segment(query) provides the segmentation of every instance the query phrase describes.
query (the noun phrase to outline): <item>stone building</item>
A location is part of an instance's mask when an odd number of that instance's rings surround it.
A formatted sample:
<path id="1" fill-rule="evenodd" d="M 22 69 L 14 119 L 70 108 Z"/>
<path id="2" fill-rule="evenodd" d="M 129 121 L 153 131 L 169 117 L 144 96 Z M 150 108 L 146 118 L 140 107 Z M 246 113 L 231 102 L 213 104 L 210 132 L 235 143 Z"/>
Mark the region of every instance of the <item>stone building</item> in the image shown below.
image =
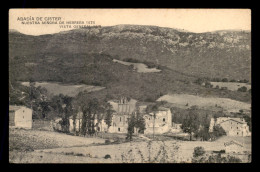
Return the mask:
<path id="1" fill-rule="evenodd" d="M 70 132 L 74 132 L 74 130 L 77 132 L 79 132 L 81 128 L 82 122 L 82 118 L 83 114 L 84 113 L 80 112 L 76 115 L 75 120 L 75 129 L 74 126 L 74 120 L 72 116 L 69 118 L 70 128 L 69 127 Z M 96 131 L 102 131 L 107 132 L 107 125 L 103 119 L 101 122 L 100 120 L 100 123 L 95 127 Z M 94 124 L 97 124 L 98 122 L 98 121 L 96 118 L 94 121 Z"/>
<path id="2" fill-rule="evenodd" d="M 225 131 L 228 136 L 250 136 L 251 134 L 250 130 L 249 132 L 249 127 L 243 118 L 238 118 L 224 117 L 221 117 L 217 118 L 211 118 L 209 131 L 211 132 L 213 131 L 213 127 L 217 125 L 221 126 Z"/>
<path id="3" fill-rule="evenodd" d="M 133 113 L 134 113 L 136 109 L 136 105 L 137 101 L 133 99 L 129 99 L 125 97 L 123 97 L 119 100 L 112 100 L 108 102 L 112 105 L 114 111 L 112 120 L 112 124 L 109 128 L 108 132 L 113 133 L 127 133 L 128 124 L 128 120 Z"/>
<path id="4" fill-rule="evenodd" d="M 108 128 L 107 124 L 105 123 L 104 119 L 97 125 L 96 130 L 97 131 L 107 132 L 112 133 L 127 133 L 128 131 L 128 122 L 131 115 L 135 115 L 137 110 L 139 110 L 139 111 L 143 116 L 145 120 L 146 128 L 144 132 L 144 134 L 154 133 L 152 132 L 155 131 L 155 134 L 159 134 L 164 133 L 170 131 L 170 130 L 172 126 L 172 116 L 171 112 L 169 108 L 159 107 L 159 109 L 155 114 L 155 120 L 153 117 L 153 113 L 146 114 L 146 110 L 145 112 L 148 103 L 144 104 L 146 105 L 141 104 L 135 100 L 124 97 L 123 97 L 118 100 L 112 100 L 108 101 L 111 105 L 114 111 L 112 118 L 112 122 L 110 127 Z M 81 126 L 82 120 L 82 112 L 79 112 L 75 120 L 75 131 L 79 131 Z M 70 117 L 69 122 L 70 120 L 70 131 L 74 131 L 73 118 L 74 117 Z M 94 123 L 97 124 L 98 120 L 95 120 Z M 137 132 L 137 130 L 134 131 Z"/>
<path id="5" fill-rule="evenodd" d="M 143 116 L 145 120 L 146 126 L 145 126 L 146 128 L 144 132 L 144 134 L 152 134 L 153 132 L 156 134 L 160 134 L 165 133 L 170 131 L 172 126 L 172 114 L 169 108 L 159 107 L 158 111 L 152 113 L 146 114 Z"/>
<path id="6" fill-rule="evenodd" d="M 32 109 L 28 108 L 24 106 L 16 106 L 10 105 L 9 108 L 9 126 L 12 127 L 24 128 L 31 129 L 32 127 Z"/>

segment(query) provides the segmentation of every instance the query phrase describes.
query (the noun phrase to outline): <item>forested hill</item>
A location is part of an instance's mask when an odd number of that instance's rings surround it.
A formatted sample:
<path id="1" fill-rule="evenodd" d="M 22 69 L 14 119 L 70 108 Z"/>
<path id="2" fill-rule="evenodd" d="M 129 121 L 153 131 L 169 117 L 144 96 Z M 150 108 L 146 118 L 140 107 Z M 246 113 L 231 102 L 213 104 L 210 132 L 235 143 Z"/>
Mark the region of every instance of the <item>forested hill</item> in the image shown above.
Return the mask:
<path id="1" fill-rule="evenodd" d="M 80 29 L 52 34 L 37 36 L 24 35 L 16 31 L 9 32 L 9 48 L 10 60 L 16 58 L 26 62 L 30 65 L 31 62 L 37 59 L 39 55 L 49 56 L 49 61 L 51 61 L 51 56 L 58 56 L 65 61 L 71 57 L 63 54 L 85 54 L 100 53 L 108 55 L 112 58 L 123 59 L 129 58 L 152 62 L 164 66 L 181 73 L 198 77 L 215 77 L 233 79 L 244 79 L 251 80 L 251 32 L 245 31 L 220 31 L 204 33 L 194 33 L 168 28 L 164 28 L 153 26 L 123 25 L 116 26 Z"/>

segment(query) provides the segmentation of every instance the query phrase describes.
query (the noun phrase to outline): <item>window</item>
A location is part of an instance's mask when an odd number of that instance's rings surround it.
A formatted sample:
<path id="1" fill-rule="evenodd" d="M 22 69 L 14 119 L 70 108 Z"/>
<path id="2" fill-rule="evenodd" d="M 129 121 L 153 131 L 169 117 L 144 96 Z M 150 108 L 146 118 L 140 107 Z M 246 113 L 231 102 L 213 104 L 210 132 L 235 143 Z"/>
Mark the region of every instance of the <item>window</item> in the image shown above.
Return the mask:
<path id="1" fill-rule="evenodd" d="M 121 121 L 121 116 L 120 118 L 120 123 Z"/>
<path id="2" fill-rule="evenodd" d="M 24 120 L 24 115 L 23 118 Z"/>
<path id="3" fill-rule="evenodd" d="M 120 131 L 120 128 L 118 128 L 118 131 Z"/>
<path id="4" fill-rule="evenodd" d="M 237 136 L 239 133 L 240 132 L 237 132 Z"/>
<path id="5" fill-rule="evenodd" d="M 163 118 L 163 122 L 165 122 L 165 118 Z"/>
<path id="6" fill-rule="evenodd" d="M 238 130 L 238 127 L 237 128 Z"/>
<path id="7" fill-rule="evenodd" d="M 24 114 L 24 109 L 23 112 Z"/>
<path id="8" fill-rule="evenodd" d="M 150 121 L 150 118 L 149 119 Z"/>

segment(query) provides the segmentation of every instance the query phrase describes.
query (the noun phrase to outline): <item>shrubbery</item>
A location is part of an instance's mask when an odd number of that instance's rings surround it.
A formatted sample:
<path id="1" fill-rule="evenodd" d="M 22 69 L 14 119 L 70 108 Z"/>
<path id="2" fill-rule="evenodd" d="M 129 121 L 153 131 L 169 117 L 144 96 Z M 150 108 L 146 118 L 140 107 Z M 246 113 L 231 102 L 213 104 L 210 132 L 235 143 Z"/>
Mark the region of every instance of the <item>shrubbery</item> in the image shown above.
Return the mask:
<path id="1" fill-rule="evenodd" d="M 201 147 L 196 147 L 194 148 L 193 157 L 196 157 L 201 156 L 205 154 L 205 152 L 204 148 L 200 146 Z"/>
<path id="2" fill-rule="evenodd" d="M 228 79 L 227 78 L 223 78 L 222 81 L 223 82 L 228 82 Z"/>
<path id="3" fill-rule="evenodd" d="M 226 133 L 225 131 L 221 126 L 217 125 L 213 127 L 213 134 L 212 132 L 213 136 L 218 137 L 220 137 L 227 134 Z"/>
<path id="4" fill-rule="evenodd" d="M 239 90 L 236 91 L 245 92 L 247 91 L 247 87 L 244 86 L 237 89 Z"/>
<path id="5" fill-rule="evenodd" d="M 220 153 L 216 155 L 212 155 L 208 157 L 197 157 L 192 159 L 192 163 L 241 163 L 242 161 L 242 160 L 236 157 L 228 155 L 227 157 L 222 157 Z"/>

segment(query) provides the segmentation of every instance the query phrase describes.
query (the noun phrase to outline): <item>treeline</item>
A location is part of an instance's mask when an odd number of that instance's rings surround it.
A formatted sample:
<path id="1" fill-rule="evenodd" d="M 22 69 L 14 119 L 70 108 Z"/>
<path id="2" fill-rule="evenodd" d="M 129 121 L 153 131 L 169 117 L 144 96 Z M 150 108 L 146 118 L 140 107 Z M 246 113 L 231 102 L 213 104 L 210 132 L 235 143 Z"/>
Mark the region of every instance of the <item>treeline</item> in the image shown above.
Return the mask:
<path id="1" fill-rule="evenodd" d="M 198 109 L 196 106 L 193 106 L 187 109 L 173 108 L 171 108 L 172 115 L 173 113 L 173 119 L 172 119 L 174 123 L 182 124 L 181 128 L 184 132 L 189 134 L 190 136 L 190 140 L 194 139 L 192 138 L 203 140 L 201 141 L 214 140 L 219 137 L 226 134 L 223 128 L 219 126 L 217 126 L 213 127 L 213 132 L 209 132 L 210 122 L 211 118 L 216 118 L 224 116 L 227 116 L 221 111 L 215 112 Z"/>
<path id="2" fill-rule="evenodd" d="M 195 84 L 196 83 L 200 85 L 204 83 L 211 82 L 228 82 L 243 83 L 249 83 L 249 80 L 245 79 L 241 80 L 230 79 L 230 80 L 227 78 L 221 78 L 223 79 L 219 78 L 215 78 L 203 77 L 204 78 L 199 78 L 195 80 Z"/>
<path id="3" fill-rule="evenodd" d="M 244 83 L 248 83 L 249 81 L 245 79 L 243 80 L 230 80 L 230 81 L 226 78 L 222 79 L 222 80 L 218 78 L 208 79 L 210 78 L 199 78 L 194 81 L 194 83 L 195 83 L 199 85 L 203 85 L 203 83 L 206 88 L 213 88 L 213 84 L 210 83 L 213 82 L 233 82 Z M 247 87 L 245 86 L 243 86 L 239 88 L 238 87 L 237 91 L 242 92 L 247 92 L 247 91 L 251 92 L 251 89 L 247 89 Z M 227 87 L 221 87 L 218 85 L 216 85 L 215 89 L 227 90 Z"/>

